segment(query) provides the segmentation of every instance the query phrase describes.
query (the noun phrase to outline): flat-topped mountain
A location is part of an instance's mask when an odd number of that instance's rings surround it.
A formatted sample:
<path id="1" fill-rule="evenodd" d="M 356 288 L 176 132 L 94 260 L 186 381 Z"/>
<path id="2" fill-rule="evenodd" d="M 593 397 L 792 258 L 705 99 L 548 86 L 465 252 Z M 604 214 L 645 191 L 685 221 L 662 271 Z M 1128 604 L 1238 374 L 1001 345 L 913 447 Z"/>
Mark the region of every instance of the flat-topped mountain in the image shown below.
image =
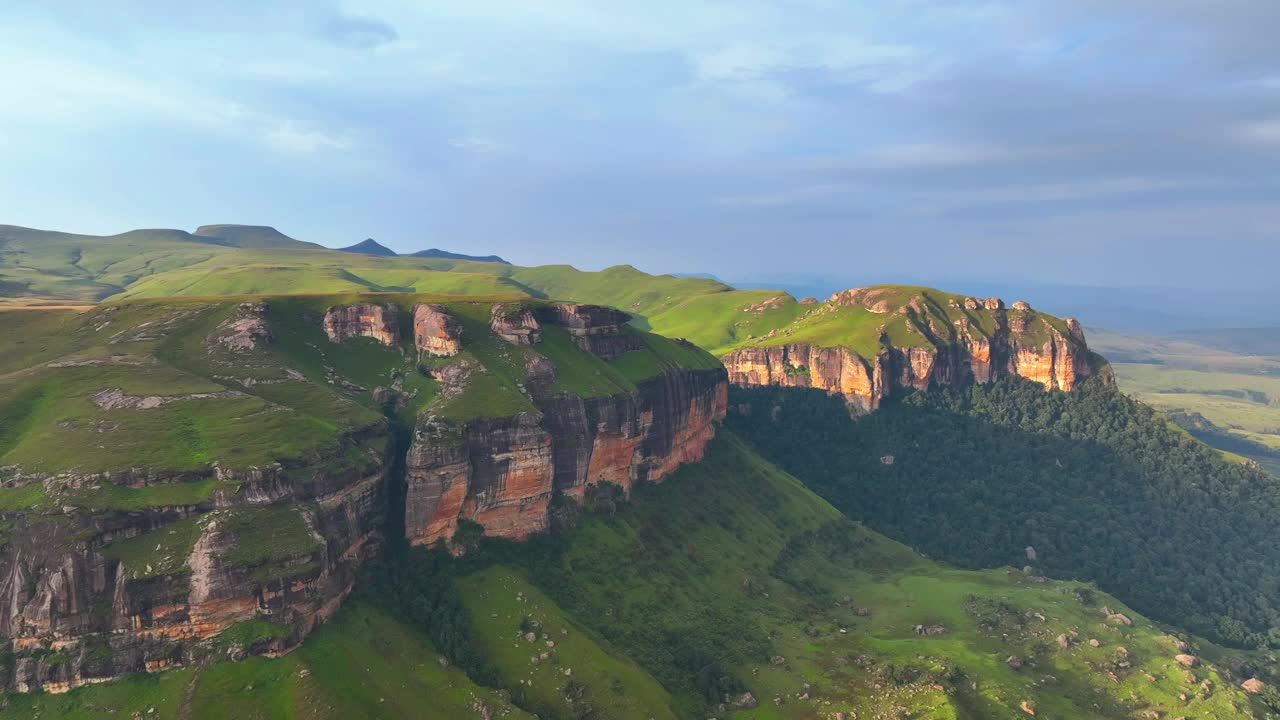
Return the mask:
<path id="1" fill-rule="evenodd" d="M 797 301 L 783 294 L 740 308 L 751 331 L 738 335 L 736 344 L 721 356 L 734 384 L 818 388 L 843 395 L 857 413 L 873 410 L 898 387 L 924 390 L 936 385 L 992 382 L 1005 376 L 1020 376 L 1038 382 L 1047 389 L 1070 390 L 1083 378 L 1100 375 L 1109 383 L 1111 374 L 1103 359 L 1088 350 L 1082 326 L 1073 319 L 1060 319 L 1034 310 L 1028 303 L 1019 301 L 1008 307 L 998 298 L 982 299 L 951 294 L 928 288 L 888 285 L 844 290 L 823 302 Z"/>
<path id="2" fill-rule="evenodd" d="M 229 246 L 252 249 L 279 249 L 283 248 L 306 249 L 320 249 L 319 245 L 294 239 L 269 226 L 242 225 L 236 224 L 201 225 L 192 235 L 199 237 L 215 239 Z"/>

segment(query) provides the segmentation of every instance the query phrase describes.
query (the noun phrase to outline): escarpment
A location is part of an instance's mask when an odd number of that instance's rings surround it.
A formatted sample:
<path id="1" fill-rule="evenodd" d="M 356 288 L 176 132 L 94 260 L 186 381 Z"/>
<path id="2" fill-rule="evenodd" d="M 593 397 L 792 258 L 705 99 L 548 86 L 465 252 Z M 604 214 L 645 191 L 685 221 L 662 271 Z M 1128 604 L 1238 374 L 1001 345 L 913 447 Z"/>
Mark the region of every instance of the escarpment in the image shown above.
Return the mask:
<path id="1" fill-rule="evenodd" d="M 463 519 L 480 523 L 489 535 L 520 539 L 549 528 L 553 497 L 580 498 L 592 484 L 655 481 L 701 456 L 725 412 L 727 381 L 723 367 L 699 350 L 626 327 L 628 316 L 603 307 L 546 303 L 419 302 L 417 297 L 382 296 L 378 301 L 337 304 L 326 298 L 275 298 L 258 302 L 120 306 L 89 312 L 69 331 L 84 341 L 69 355 L 34 366 L 31 382 L 37 393 L 68 404 L 51 420 L 32 418 L 33 433 L 0 450 L 0 633 L 11 642 L 12 662 L 0 665 L 0 690 L 60 692 L 130 673 L 289 651 L 335 611 L 353 589 L 358 568 L 381 544 L 388 497 L 388 470 L 406 453 L 405 534 L 418 545 L 449 540 Z M 392 427 L 413 426 L 412 444 L 397 447 Z M 43 437 L 52 437 L 67 453 L 51 453 Z"/>
<path id="2" fill-rule="evenodd" d="M 449 538 L 463 519 L 481 524 L 488 535 L 518 539 L 549 528 L 551 501 L 557 494 L 579 500 L 590 485 L 608 482 L 627 490 L 638 481 L 658 481 L 682 464 L 700 459 L 726 409 L 727 385 L 724 368 L 711 366 L 696 369 L 669 366 L 621 391 L 587 396 L 558 389 L 544 362 L 529 362 L 524 383 L 533 408 L 508 417 L 457 420 L 429 413 L 419 419 L 407 459 L 406 532 L 411 543 L 430 545 Z M 544 309 L 540 323 L 565 328 L 574 342 L 604 361 L 622 356 L 624 346 L 643 353 L 643 340 L 623 329 L 627 315 L 595 306 L 556 304 Z M 506 326 L 494 330 L 506 338 Z M 513 310 L 503 308 L 503 316 L 510 317 Z"/>
<path id="3" fill-rule="evenodd" d="M 1037 312 L 1021 300 L 1008 309 L 1000 298 L 979 299 L 955 296 L 924 289 L 874 287 L 849 290 L 833 295 L 825 304 L 814 305 L 790 325 L 745 343 L 721 356 L 732 384 L 747 386 L 764 385 L 819 388 L 845 397 L 854 413 L 870 412 L 898 388 L 927 389 L 935 385 L 991 382 L 1007 376 L 1020 376 L 1039 383 L 1049 390 L 1070 390 L 1082 380 L 1095 375 L 1110 383 L 1111 372 L 1103 359 L 1089 351 L 1081 325 L 1073 319 L 1062 320 Z"/>
<path id="4" fill-rule="evenodd" d="M 58 692 L 136 672 L 242 657 L 247 653 L 274 654 L 288 651 L 335 611 L 353 587 L 357 567 L 378 542 L 383 500 L 383 458 L 372 453 L 356 465 L 328 454 L 309 466 L 224 469 L 161 478 L 112 473 L 25 478 L 50 488 L 60 484 L 71 488 L 64 505 L 0 514 L 9 529 L 0 557 L 0 634 L 11 639 L 14 658 L 0 681 L 4 690 Z M 217 490 L 186 502 L 129 509 L 80 507 L 75 499 L 122 491 L 141 496 L 174 492 L 176 484 L 211 484 Z M 238 633 L 237 626 L 259 622 L 267 632 Z M 349 448 L 368 438 L 351 438 Z"/>

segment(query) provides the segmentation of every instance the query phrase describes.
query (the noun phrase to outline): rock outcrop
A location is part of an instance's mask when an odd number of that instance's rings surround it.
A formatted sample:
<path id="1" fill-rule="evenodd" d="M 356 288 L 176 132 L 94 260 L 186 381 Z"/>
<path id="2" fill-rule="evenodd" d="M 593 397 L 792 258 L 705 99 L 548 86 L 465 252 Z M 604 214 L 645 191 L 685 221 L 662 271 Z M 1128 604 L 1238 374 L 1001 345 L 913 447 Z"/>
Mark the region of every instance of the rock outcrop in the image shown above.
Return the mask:
<path id="1" fill-rule="evenodd" d="M 0 635 L 12 644 L 0 665 L 0 691 L 63 691 L 130 673 L 289 651 L 338 608 L 352 589 L 359 566 L 379 544 L 385 518 L 387 469 L 400 466 L 391 452 L 406 452 L 405 532 L 413 543 L 431 544 L 450 538 L 464 519 L 482 524 L 489 535 L 520 539 L 550 527 L 555 495 L 582 500 L 589 486 L 610 482 L 627 491 L 635 482 L 660 480 L 682 464 L 700 459 L 727 407 L 727 377 L 723 368 L 686 369 L 664 361 L 651 377 L 606 385 L 616 393 L 583 397 L 560 387 L 561 373 L 581 371 L 574 362 L 559 366 L 537 348 L 544 325 L 562 326 L 580 348 L 604 358 L 648 346 L 622 313 L 595 306 L 532 303 L 488 306 L 494 334 L 519 347 L 503 347 L 497 358 L 464 353 L 463 322 L 475 308 L 423 303 L 413 305 L 413 338 L 420 355 L 457 358 L 420 366 L 400 351 L 400 303 L 331 306 L 323 316 L 323 330 L 335 344 L 366 336 L 388 346 L 389 384 L 370 391 L 329 366 L 315 397 L 331 393 L 332 406 L 317 402 L 308 412 L 342 411 L 372 401 L 393 415 L 405 408 L 405 374 L 427 372 L 440 383 L 407 448 L 395 442 L 390 423 L 371 413 L 298 453 L 261 467 L 236 465 L 237 443 L 226 444 L 193 469 L 165 470 L 164 460 L 132 469 L 108 459 L 99 471 L 39 470 L 0 466 L 0 490 L 34 499 L 0 511 Z M 83 398 L 109 424 L 117 417 L 166 413 L 179 403 L 262 402 L 255 392 L 259 384 L 317 382 L 283 364 L 275 349 L 266 303 L 183 310 L 158 327 L 150 322 L 120 331 L 131 342 L 153 342 L 207 312 L 225 313 L 204 338 L 200 360 L 230 374 L 244 367 L 269 378 L 232 379 L 240 389 L 137 396 L 118 386 L 94 389 Z M 137 368 L 165 361 L 140 352 L 111 361 Z M 470 420 L 432 411 L 466 397 Z M 87 359 L 46 364 L 45 370 L 85 366 Z M 517 393 L 529 409 L 503 410 Z M 495 370 L 525 376 L 495 382 Z M 558 345 L 555 357 L 578 350 Z M 487 332 L 482 326 L 467 324 L 467 332 Z M 286 412 L 269 404 L 263 412 Z"/>
<path id="2" fill-rule="evenodd" d="M 478 419 L 460 424 L 429 416 L 420 420 L 407 459 L 406 534 L 412 543 L 430 545 L 449 538 L 462 518 L 480 523 L 488 535 L 520 539 L 549 527 L 551 501 L 556 492 L 579 500 L 589 486 L 606 481 L 627 490 L 637 481 L 658 481 L 682 464 L 700 459 L 727 407 L 727 384 L 723 369 L 706 370 L 671 370 L 640 384 L 636 393 L 584 398 L 569 394 L 552 394 L 534 389 L 540 414 L 524 413 L 511 417 Z"/>
<path id="3" fill-rule="evenodd" d="M 506 342 L 518 345 L 534 345 L 541 341 L 540 325 L 532 310 L 526 306 L 517 304 L 504 304 L 498 303 L 491 307 L 490 327 L 493 332 Z"/>
<path id="4" fill-rule="evenodd" d="M 1009 376 L 1020 376 L 1039 383 L 1051 390 L 1069 390 L 1084 378 L 1099 374 L 1110 383 L 1110 368 L 1087 348 L 1082 327 L 1073 318 L 1063 321 L 1041 315 L 1022 302 L 1007 310 L 1000 299 L 955 298 L 946 310 L 934 299 L 919 294 L 904 303 L 879 290 L 864 288 L 839 292 L 814 313 L 833 312 L 849 307 L 888 317 L 874 331 L 875 354 L 866 355 L 853 350 L 852 345 L 866 346 L 865 338 L 836 339 L 821 343 L 776 341 L 791 333 L 764 338 L 722 356 L 731 383 L 744 386 L 769 385 L 818 388 L 845 396 L 853 413 L 873 412 L 896 388 L 927 389 L 935 385 L 991 382 Z M 851 333 L 866 333 L 865 324 L 851 324 Z"/>
<path id="5" fill-rule="evenodd" d="M 379 458 L 361 471 L 321 458 L 309 468 L 269 468 L 215 471 L 212 478 L 227 483 L 206 499 L 187 504 L 132 510 L 91 510 L 67 506 L 34 514 L 4 513 L 0 520 L 21 523 L 24 532 L 13 533 L 0 551 L 0 635 L 11 639 L 14 660 L 0 676 L 0 690 L 59 692 L 137 672 L 289 650 L 332 613 L 352 589 L 358 565 L 380 540 L 384 460 Z M 114 482 L 139 488 L 148 480 L 123 473 L 113 476 L 58 477 L 43 482 L 81 483 L 88 489 Z M 274 631 L 267 636 L 239 639 L 227 631 L 242 622 L 268 619 Z M 201 482 L 198 474 L 186 477 L 152 477 L 153 483 Z M 280 543 L 263 548 L 259 531 L 268 526 Z"/>
<path id="6" fill-rule="evenodd" d="M 377 340 L 385 345 L 393 345 L 399 341 L 399 313 L 397 305 L 384 305 L 367 303 L 330 308 L 326 311 L 323 322 L 324 329 L 329 339 L 334 342 L 341 342 L 353 337 L 369 337 Z"/>
<path id="7" fill-rule="evenodd" d="M 243 303 L 238 306 L 236 314 L 219 324 L 207 340 L 210 346 L 220 346 L 235 352 L 251 351 L 269 343 L 273 339 L 265 317 L 270 307 L 265 301 L 256 303 Z"/>
<path id="8" fill-rule="evenodd" d="M 416 304 L 413 310 L 413 328 L 415 345 L 419 353 L 437 357 L 450 357 L 456 355 L 461 349 L 462 327 L 448 312 L 444 306 L 436 304 Z"/>
<path id="9" fill-rule="evenodd" d="M 623 327 L 632 319 L 627 313 L 603 306 L 573 303 L 555 303 L 548 308 L 549 322 L 566 329 L 577 345 L 583 350 L 607 360 L 644 347 L 639 335 L 623 332 Z"/>

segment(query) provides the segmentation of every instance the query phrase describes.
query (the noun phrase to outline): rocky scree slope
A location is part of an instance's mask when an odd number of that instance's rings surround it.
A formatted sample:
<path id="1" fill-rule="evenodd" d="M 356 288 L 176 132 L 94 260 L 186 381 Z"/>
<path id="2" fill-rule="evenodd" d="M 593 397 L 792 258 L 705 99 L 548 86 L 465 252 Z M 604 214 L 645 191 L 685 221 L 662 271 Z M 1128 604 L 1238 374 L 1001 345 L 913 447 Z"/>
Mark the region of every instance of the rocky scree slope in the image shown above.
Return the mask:
<path id="1" fill-rule="evenodd" d="M 352 589 L 357 567 L 380 545 L 388 507 L 405 508 L 414 542 L 445 542 L 462 518 L 488 523 L 496 536 L 519 537 L 547 528 L 551 496 L 595 482 L 658 478 L 683 461 L 698 458 L 724 412 L 725 371 L 701 350 L 621 327 L 626 317 L 593 307 L 458 301 L 428 296 L 328 297 L 209 301 L 161 301 L 102 306 L 89 312 L 17 311 L 0 314 L 0 323 L 19 340 L 0 352 L 0 631 L 13 648 L 0 661 L 0 687 L 57 692 L 139 671 L 289 650 L 333 612 Z M 536 344 L 511 344 L 495 331 L 512 315 L 546 323 Z M 411 459 L 410 500 L 401 506 L 399 478 L 387 477 L 406 450 Z M 584 349 L 597 342 L 631 348 L 606 361 Z M 433 491 L 459 504 L 452 510 L 422 498 Z M 397 429 L 416 426 L 412 448 L 398 441 Z M 448 467 L 425 460 L 433 455 L 454 460 Z M 583 318 L 609 317 L 607 328 Z"/>
<path id="2" fill-rule="evenodd" d="M 811 299 L 797 302 L 785 295 L 773 295 L 738 309 L 746 318 L 734 321 L 751 328 L 724 350 L 721 358 L 734 385 L 751 386 L 813 387 L 844 396 L 854 414 L 870 412 L 899 387 L 923 390 L 939 385 L 991 382 L 1012 375 L 1034 380 L 1048 389 L 1071 390 L 1081 379 L 1097 375 L 1111 383 L 1111 371 L 1102 358 L 1089 351 L 1081 325 L 1073 319 L 1062 320 L 1036 311 L 1020 300 L 1008 308 L 999 298 L 980 299 L 949 294 L 926 288 L 879 286 L 841 291 L 821 304 Z"/>

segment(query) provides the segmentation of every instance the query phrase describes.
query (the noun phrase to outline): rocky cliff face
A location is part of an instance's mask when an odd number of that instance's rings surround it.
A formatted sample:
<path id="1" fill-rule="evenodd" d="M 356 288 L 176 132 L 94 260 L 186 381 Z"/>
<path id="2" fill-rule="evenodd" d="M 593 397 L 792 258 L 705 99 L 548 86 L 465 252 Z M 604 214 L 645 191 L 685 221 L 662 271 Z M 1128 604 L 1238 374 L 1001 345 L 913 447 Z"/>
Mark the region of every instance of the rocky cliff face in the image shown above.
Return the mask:
<path id="1" fill-rule="evenodd" d="M 461 349 L 461 327 L 442 305 L 434 304 L 416 304 L 413 311 L 413 328 L 415 345 L 420 353 L 438 357 L 450 357 L 458 354 Z"/>
<path id="2" fill-rule="evenodd" d="M 554 375 L 539 363 L 530 363 L 526 382 L 537 410 L 503 418 L 483 418 L 460 423 L 428 414 L 420 419 L 407 459 L 406 533 L 413 544 L 430 545 L 450 538 L 463 518 L 483 525 L 487 535 L 520 539 L 549 527 L 551 501 L 556 492 L 579 500 L 589 486 L 606 481 L 628 490 L 637 481 L 658 481 L 682 464 L 700 459 L 727 407 L 727 382 L 723 369 L 694 370 L 670 368 L 638 384 L 635 391 L 586 398 L 552 390 Z M 606 359 L 636 339 L 620 330 L 626 314 L 594 306 L 556 305 L 545 310 L 542 321 L 568 328 L 578 344 Z M 505 326 L 494 330 L 505 338 L 509 331 Z M 502 317 L 513 314 L 505 308 Z"/>
<path id="3" fill-rule="evenodd" d="M 397 342 L 399 334 L 399 314 L 397 306 L 366 303 L 331 308 L 326 311 L 323 322 L 325 332 L 331 341 L 340 342 L 355 337 L 371 337 L 386 345 L 392 345 Z"/>
<path id="4" fill-rule="evenodd" d="M 351 591 L 358 567 L 380 543 L 386 505 L 386 470 L 394 464 L 391 425 L 373 407 L 402 422 L 415 416 L 399 415 L 415 398 L 423 409 L 407 454 L 406 533 L 415 544 L 449 540 L 463 518 L 481 523 L 490 535 L 520 539 L 549 528 L 554 494 L 580 499 L 590 485 L 607 481 L 628 490 L 635 481 L 658 481 L 683 463 L 699 459 L 725 413 L 728 378 L 712 361 L 692 369 L 653 355 L 657 372 L 639 381 L 579 351 L 607 360 L 648 345 L 624 326 L 628 316 L 596 305 L 498 304 L 412 304 L 414 355 L 401 348 L 399 317 L 410 305 L 390 301 L 318 308 L 303 301 L 282 301 L 178 308 L 121 329 L 130 310 L 108 309 L 85 325 L 100 332 L 113 354 L 49 363 L 47 372 L 92 374 L 101 363 L 137 375 L 125 385 L 158 388 L 146 396 L 88 383 L 81 415 L 64 430 L 92 427 L 100 450 L 122 422 L 151 420 L 178 407 L 193 426 L 187 434 L 142 441 L 136 456 L 102 457 L 100 470 L 38 470 L 0 466 L 0 635 L 12 642 L 8 654 L 0 652 L 0 691 L 63 691 L 130 673 L 246 656 L 288 652 L 334 611 Z M 296 423 L 324 423 L 334 434 L 299 433 L 311 443 L 283 460 L 254 466 L 235 461 L 242 446 L 262 440 L 233 434 L 215 451 L 206 451 L 203 423 L 241 415 L 292 416 L 289 422 L 261 426 L 283 433 Z M 154 354 L 154 342 L 189 332 L 197 358 Z M 569 392 L 561 381 L 594 388 L 593 379 L 560 377 L 584 368 L 613 378 L 599 392 Z M 154 378 L 179 377 L 186 384 L 197 373 L 224 389 L 185 393 Z M 565 329 L 576 344 L 540 351 L 545 326 Z M 473 412 L 464 420 L 442 408 L 462 396 Z M 202 457 L 160 451 L 176 442 L 189 442 Z M 346 345 L 367 336 L 389 348 Z M 180 471 L 165 469 L 167 460 L 186 463 Z M 382 363 L 372 372 L 353 364 Z M 299 441 L 282 434 L 280 446 Z M 146 467 L 120 469 L 135 460 Z"/>
<path id="5" fill-rule="evenodd" d="M 71 506 L 0 515 L 0 520 L 17 528 L 0 552 L 0 634 L 12 640 L 13 655 L 0 676 L 0 690 L 60 692 L 130 673 L 243 656 L 248 653 L 277 654 L 291 649 L 338 607 L 352 588 L 357 567 L 378 541 L 383 503 L 382 458 L 375 458 L 363 472 L 328 470 L 324 457 L 314 467 L 300 468 L 274 467 L 212 473 L 226 488 L 199 502 L 133 511 L 96 511 Z M 138 489 L 177 482 L 201 482 L 206 477 L 149 477 L 126 474 L 30 478 L 35 482 L 76 484 L 89 488 L 115 483 Z M 269 623 L 270 632 L 237 633 L 236 626 L 249 622 Z"/>
<path id="6" fill-rule="evenodd" d="M 998 297 L 985 300 L 918 294 L 908 299 L 870 287 L 836 293 L 828 302 L 810 311 L 800 323 L 824 321 L 823 315 L 850 320 L 848 334 L 828 333 L 834 337 L 820 342 L 779 342 L 805 329 L 805 324 L 730 352 L 721 358 L 733 384 L 818 388 L 843 395 L 854 413 L 871 412 L 897 388 L 927 389 L 935 384 L 986 383 L 1014 374 L 1038 382 L 1051 390 L 1069 390 L 1086 377 L 1099 374 L 1109 383 L 1111 375 L 1103 360 L 1089 352 L 1082 327 L 1073 318 L 1063 321 L 1039 314 L 1021 300 L 1010 311 Z M 868 331 L 863 313 L 887 316 Z M 873 354 L 859 354 L 853 345 L 877 347 Z M 858 335 L 875 332 L 873 344 Z"/>

